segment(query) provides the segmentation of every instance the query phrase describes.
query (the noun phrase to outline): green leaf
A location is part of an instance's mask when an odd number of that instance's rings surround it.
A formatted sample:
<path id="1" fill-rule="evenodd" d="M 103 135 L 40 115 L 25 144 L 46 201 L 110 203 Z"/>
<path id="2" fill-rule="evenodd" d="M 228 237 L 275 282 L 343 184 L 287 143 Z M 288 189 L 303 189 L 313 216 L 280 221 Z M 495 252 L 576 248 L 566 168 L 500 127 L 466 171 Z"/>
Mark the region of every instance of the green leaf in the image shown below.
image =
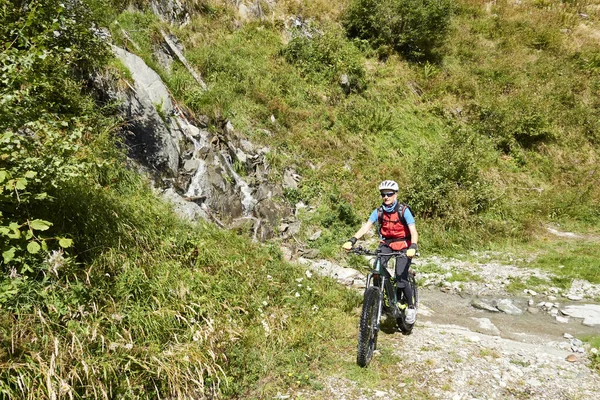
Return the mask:
<path id="1" fill-rule="evenodd" d="M 44 239 L 41 243 L 41 246 L 44 251 L 48 251 L 48 246 L 46 241 Z"/>
<path id="2" fill-rule="evenodd" d="M 14 259 L 16 249 L 17 248 L 13 247 L 8 250 L 2 253 L 3 259 L 4 259 L 4 263 L 7 264 L 12 260 Z"/>
<path id="3" fill-rule="evenodd" d="M 27 180 L 23 178 L 17 178 L 15 184 L 15 188 L 18 190 L 25 190 L 27 184 Z"/>
<path id="4" fill-rule="evenodd" d="M 23 265 L 22 263 L 20 270 L 18 271 L 22 274 L 26 273 L 33 272 L 33 270 L 28 264 L 24 263 Z"/>
<path id="5" fill-rule="evenodd" d="M 27 251 L 32 254 L 35 254 L 39 252 L 41 248 L 41 246 L 36 242 L 30 242 L 27 246 Z"/>
<path id="6" fill-rule="evenodd" d="M 59 245 L 63 248 L 67 248 L 72 246 L 73 245 L 73 241 L 72 239 L 64 238 L 60 238 L 59 241 Z"/>
<path id="7" fill-rule="evenodd" d="M 6 170 L 0 170 L 0 183 L 1 183 L 7 178 L 8 174 Z"/>
<path id="8" fill-rule="evenodd" d="M 29 224 L 30 228 L 36 230 L 43 231 L 48 230 L 50 226 L 52 226 L 51 222 L 39 219 L 35 219 L 37 220 L 30 221 Z"/>
<path id="9" fill-rule="evenodd" d="M 35 177 L 37 174 L 37 172 L 33 171 L 27 171 L 25 174 L 25 178 L 31 179 Z"/>
<path id="10" fill-rule="evenodd" d="M 19 229 L 17 228 L 12 228 L 13 233 L 10 233 L 5 236 L 7 236 L 12 239 L 18 239 L 21 237 L 21 233 Z"/>

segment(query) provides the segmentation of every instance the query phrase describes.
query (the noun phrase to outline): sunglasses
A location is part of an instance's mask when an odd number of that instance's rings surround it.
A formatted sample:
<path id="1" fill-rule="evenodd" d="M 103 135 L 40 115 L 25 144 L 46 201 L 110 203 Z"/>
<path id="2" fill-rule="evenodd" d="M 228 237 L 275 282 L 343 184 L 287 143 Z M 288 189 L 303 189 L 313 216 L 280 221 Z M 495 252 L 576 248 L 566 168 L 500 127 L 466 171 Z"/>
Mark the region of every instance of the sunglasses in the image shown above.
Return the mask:
<path id="1" fill-rule="evenodd" d="M 381 196 L 382 198 L 387 197 L 391 197 L 395 195 L 397 193 L 393 192 L 381 192 Z"/>

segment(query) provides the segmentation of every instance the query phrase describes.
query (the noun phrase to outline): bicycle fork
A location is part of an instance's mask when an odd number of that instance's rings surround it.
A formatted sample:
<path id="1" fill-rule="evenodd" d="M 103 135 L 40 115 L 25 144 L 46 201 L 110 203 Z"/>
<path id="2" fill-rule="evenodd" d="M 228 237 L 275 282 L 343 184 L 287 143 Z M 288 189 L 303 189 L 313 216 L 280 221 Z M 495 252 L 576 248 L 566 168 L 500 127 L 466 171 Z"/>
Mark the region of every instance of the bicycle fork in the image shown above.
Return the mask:
<path id="1" fill-rule="evenodd" d="M 374 340 L 373 351 L 377 348 L 378 333 L 380 329 L 380 324 L 383 311 L 384 295 L 385 285 L 384 287 L 385 281 L 385 277 L 380 277 L 381 281 L 381 285 L 380 289 L 378 302 L 377 317 L 375 321 L 374 332 Z"/>

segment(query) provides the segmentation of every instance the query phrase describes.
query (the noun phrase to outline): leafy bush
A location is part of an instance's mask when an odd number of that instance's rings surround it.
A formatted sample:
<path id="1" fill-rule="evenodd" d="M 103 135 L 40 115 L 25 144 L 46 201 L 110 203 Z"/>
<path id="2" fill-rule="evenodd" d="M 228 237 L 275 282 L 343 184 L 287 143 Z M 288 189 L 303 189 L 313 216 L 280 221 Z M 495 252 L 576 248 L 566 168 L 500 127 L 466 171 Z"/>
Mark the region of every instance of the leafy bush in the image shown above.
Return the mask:
<path id="1" fill-rule="evenodd" d="M 24 274 L 31 271 L 32 256 L 38 254 L 41 250 L 48 251 L 50 242 L 52 247 L 56 247 L 52 237 L 44 236 L 42 232 L 49 230 L 53 223 L 41 218 L 44 209 L 53 198 L 47 193 L 66 184 L 75 178 L 84 175 L 87 163 L 77 160 L 83 128 L 77 119 L 70 120 L 72 127 L 66 122 L 51 117 L 46 120 L 33 121 L 27 124 L 19 131 L 15 132 L 8 130 L 0 138 L 0 201 L 2 208 L 0 230 L 0 249 L 2 250 L 3 264 L 18 267 L 12 274 Z M 66 238 L 58 238 L 58 244 L 62 247 L 70 247 L 71 241 Z"/>
<path id="2" fill-rule="evenodd" d="M 595 49 L 585 49 L 573 55 L 573 60 L 582 70 L 586 71 L 591 74 L 597 74 L 600 69 L 600 51 L 594 48 Z"/>
<path id="3" fill-rule="evenodd" d="M 351 204 L 348 203 L 332 195 L 330 207 L 330 213 L 323 219 L 323 226 L 330 228 L 335 227 L 339 229 L 343 227 L 349 227 L 353 228 L 360 223 L 360 218 L 356 214 Z"/>
<path id="4" fill-rule="evenodd" d="M 348 86 L 351 91 L 359 92 L 365 89 L 365 71 L 362 63 L 360 51 L 343 36 L 342 32 L 328 25 L 323 32 L 314 28 L 309 28 L 309 32 L 298 28 L 293 32 L 294 37 L 282 51 L 284 57 L 286 61 L 297 66 L 306 77 L 317 80 L 322 79 L 332 82 L 339 82 L 342 75 L 346 75 L 348 79 Z"/>
<path id="5" fill-rule="evenodd" d="M 454 9 L 454 3 L 449 0 L 352 0 L 344 18 L 344 25 L 349 36 L 357 38 L 369 40 L 373 47 L 385 49 L 387 47 L 395 50 L 410 60 L 436 59 L 436 54 L 448 35 L 450 24 L 450 19 Z"/>
<path id="6" fill-rule="evenodd" d="M 480 173 L 479 167 L 484 164 L 488 156 L 485 143 L 476 136 L 462 130 L 455 130 L 444 141 L 422 151 L 410 168 L 411 173 L 405 197 L 417 214 L 423 217 L 444 218 L 446 224 L 452 226 L 460 226 L 470 219 L 474 215 L 481 213 L 489 207 L 493 194 L 491 187 Z"/>
<path id="7" fill-rule="evenodd" d="M 491 138 L 495 142 L 498 149 L 506 153 L 517 152 L 520 147 L 529 149 L 540 143 L 554 139 L 555 135 L 552 130 L 548 114 L 543 112 L 542 108 L 536 104 L 534 99 L 525 96 L 512 99 L 506 103 L 495 104 L 481 107 L 474 106 L 470 111 L 475 117 L 473 122 L 476 130 L 482 134 Z"/>
<path id="8" fill-rule="evenodd" d="M 0 37 L 7 46 L 0 55 L 1 77 L 2 84 L 0 102 L 0 128 L 4 129 L 9 126 L 19 126 L 38 117 L 42 108 L 47 112 L 54 112 L 62 114 L 78 114 L 81 110 L 79 98 L 80 84 L 71 78 L 87 78 L 90 71 L 99 66 L 104 64 L 109 54 L 105 44 L 97 37 L 91 15 L 83 3 L 75 1 L 67 7 L 59 0 L 45 1 L 35 0 L 27 3 L 9 2 L 2 10 L 0 16 Z"/>
<path id="9" fill-rule="evenodd" d="M 42 217 L 52 197 L 48 193 L 83 175 L 88 167 L 82 148 L 85 136 L 89 137 L 96 118 L 90 115 L 91 101 L 82 95 L 80 79 L 105 62 L 108 57 L 106 47 L 96 35 L 90 12 L 82 2 L 73 2 L 66 5 L 58 1 L 36 1 L 26 2 L 9 2 L 2 9 L 0 16 L 0 39 L 7 45 L 0 55 L 0 80 L 3 84 L 0 88 L 0 155 L 0 249 L 3 257 L 0 262 L 13 278 L 36 273 L 33 264 L 40 264 L 42 254 L 51 248 L 70 247 L 71 239 L 57 238 L 42 233 L 52 233 L 52 222 Z"/>
<path id="10" fill-rule="evenodd" d="M 396 127 L 393 110 L 384 102 L 369 98 L 363 97 L 356 97 L 348 101 L 345 105 L 344 113 L 341 113 L 340 117 L 343 121 L 346 128 L 351 134 L 361 137 L 372 135 L 379 135 L 393 132 Z"/>

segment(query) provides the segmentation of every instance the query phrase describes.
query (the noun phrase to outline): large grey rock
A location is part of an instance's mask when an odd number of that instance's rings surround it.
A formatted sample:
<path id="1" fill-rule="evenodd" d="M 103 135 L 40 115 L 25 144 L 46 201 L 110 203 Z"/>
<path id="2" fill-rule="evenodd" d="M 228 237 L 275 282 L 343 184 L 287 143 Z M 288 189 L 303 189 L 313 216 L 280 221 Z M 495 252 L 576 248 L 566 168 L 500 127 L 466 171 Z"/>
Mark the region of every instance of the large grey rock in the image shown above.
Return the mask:
<path id="1" fill-rule="evenodd" d="M 364 280 L 364 276 L 358 271 L 351 268 L 346 268 L 325 260 L 317 260 L 315 261 L 307 259 L 303 257 L 299 257 L 298 262 L 306 266 L 311 270 L 322 276 L 327 276 L 335 279 L 342 284 L 349 286 L 354 285 L 355 280 L 362 281 Z"/>
<path id="2" fill-rule="evenodd" d="M 483 300 L 476 298 L 471 301 L 471 305 L 475 308 L 491 312 L 496 312 L 494 313 L 500 312 L 496 307 L 483 301 Z"/>
<path id="3" fill-rule="evenodd" d="M 151 0 L 150 4 L 152 11 L 164 21 L 174 24 L 184 25 L 190 22 L 190 15 L 186 7 L 184 2 L 177 0 Z"/>
<path id="4" fill-rule="evenodd" d="M 515 306 L 511 300 L 509 299 L 502 299 L 497 301 L 496 301 L 495 305 L 497 309 L 498 309 L 503 312 L 510 315 L 518 315 L 522 314 L 522 310 Z"/>
<path id="5" fill-rule="evenodd" d="M 575 318 L 583 318 L 583 325 L 595 327 L 596 326 L 600 326 L 600 305 L 592 304 L 586 304 L 582 305 L 571 305 L 564 307 L 561 311 L 562 314 Z"/>
<path id="6" fill-rule="evenodd" d="M 486 318 L 479 318 L 471 317 L 474 321 L 478 322 L 478 327 L 477 331 L 481 333 L 489 334 L 495 336 L 499 336 L 500 334 L 500 330 L 492 323 L 490 319 Z"/>
<path id="7" fill-rule="evenodd" d="M 223 164 L 222 158 L 217 152 L 211 151 L 198 160 L 198 167 L 184 196 L 192 198 L 204 198 L 206 204 L 211 210 L 215 210 L 218 217 L 226 220 L 238 218 L 244 215 L 240 195 L 238 194 L 227 169 Z"/>
<path id="8" fill-rule="evenodd" d="M 266 0 L 264 1 L 248 1 L 244 2 L 242 1 L 237 1 L 238 9 L 238 14 L 241 21 L 246 22 L 250 21 L 254 19 L 261 19 L 265 17 L 265 12 L 267 12 L 271 9 L 274 8 L 277 2 L 276 0 Z"/>
<path id="9" fill-rule="evenodd" d="M 208 217 L 206 213 L 199 205 L 192 201 L 187 201 L 173 189 L 169 188 L 162 193 L 162 197 L 170 203 L 171 203 L 176 214 L 180 216 L 181 218 L 192 221 L 203 220 L 208 220 Z"/>
<path id="10" fill-rule="evenodd" d="M 180 150 L 179 143 L 183 139 L 180 132 L 170 130 L 162 117 L 167 117 L 173 112 L 173 105 L 170 99 L 168 90 L 157 73 L 147 66 L 141 58 L 120 48 L 113 46 L 113 50 L 115 54 L 129 70 L 134 81 L 134 89 L 126 92 L 113 92 L 115 98 L 121 102 L 121 109 L 125 118 L 126 126 L 125 140 L 131 157 L 145 166 L 153 173 L 160 175 L 165 174 L 170 177 L 177 175 L 179 163 Z M 162 116 L 157 111 L 161 110 Z"/>
<path id="11" fill-rule="evenodd" d="M 592 317 L 600 315 L 600 305 L 590 304 L 584 304 L 580 305 L 569 305 L 560 310 L 564 314 L 576 318 L 583 318 Z"/>
<path id="12" fill-rule="evenodd" d="M 300 232 L 301 226 L 301 222 L 299 221 L 294 221 L 289 224 L 288 224 L 286 228 L 283 232 L 283 238 L 287 239 L 292 237 L 296 235 Z"/>
<path id="13" fill-rule="evenodd" d="M 116 46 L 112 46 L 113 51 L 116 55 L 130 71 L 135 82 L 136 93 L 139 89 L 143 91 L 140 95 L 148 98 L 152 104 L 158 106 L 163 112 L 168 114 L 172 112 L 173 107 L 168 90 L 159 75 L 153 70 L 138 56 Z"/>
<path id="14" fill-rule="evenodd" d="M 236 132 L 231 121 L 218 121 L 214 134 L 205 129 L 208 121 L 198 122 L 202 130 L 186 119 L 184 114 L 173 104 L 168 90 L 157 73 L 147 66 L 141 58 L 123 49 L 113 47 L 114 53 L 130 71 L 133 82 L 121 86 L 109 77 L 98 77 L 96 83 L 103 100 L 118 101 L 125 124 L 122 133 L 131 159 L 135 161 L 135 168 L 151 175 L 156 185 L 174 186 L 174 191 L 166 195 L 185 219 L 192 219 L 208 217 L 217 224 L 224 227 L 237 225 L 241 230 L 248 225 L 253 238 L 263 241 L 276 235 L 275 228 L 279 222 L 293 214 L 292 208 L 283 201 L 283 184 L 270 181 L 270 169 L 265 157 L 269 151 L 268 147 L 259 148 Z M 290 237 L 298 232 L 296 224 L 284 234 Z M 295 184 L 300 177 L 292 173 L 287 177 Z M 184 193 L 181 199 L 176 193 Z"/>
<path id="15" fill-rule="evenodd" d="M 283 182 L 283 186 L 286 188 L 294 190 L 298 188 L 298 183 L 297 183 L 301 178 L 299 175 L 292 170 L 286 170 L 284 173 Z"/>
<path id="16" fill-rule="evenodd" d="M 183 169 L 186 172 L 190 173 L 194 173 L 198 170 L 200 166 L 202 161 L 197 159 L 189 159 L 184 162 Z"/>

